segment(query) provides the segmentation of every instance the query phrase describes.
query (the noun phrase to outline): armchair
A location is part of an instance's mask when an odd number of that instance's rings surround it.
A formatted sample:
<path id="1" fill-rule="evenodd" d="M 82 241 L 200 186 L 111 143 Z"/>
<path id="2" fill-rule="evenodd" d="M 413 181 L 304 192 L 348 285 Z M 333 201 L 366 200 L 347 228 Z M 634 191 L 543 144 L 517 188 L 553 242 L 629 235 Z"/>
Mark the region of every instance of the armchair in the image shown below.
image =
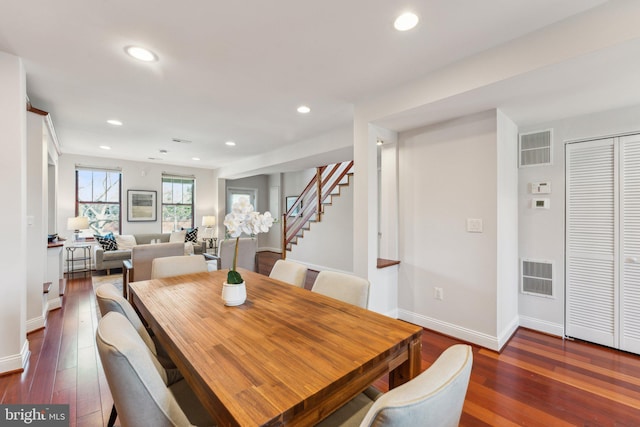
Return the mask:
<path id="1" fill-rule="evenodd" d="M 257 238 L 240 238 L 239 241 L 238 252 L 237 267 L 244 268 L 251 271 L 256 271 Z M 228 269 L 232 266 L 236 243 L 236 239 L 226 239 L 218 243 L 218 256 L 205 255 L 205 257 L 213 262 L 217 262 L 217 270 Z"/>
<path id="2" fill-rule="evenodd" d="M 184 255 L 184 243 L 178 242 L 176 243 L 152 244 L 137 245 L 132 248 L 131 253 L 131 261 L 124 261 L 123 278 L 123 296 L 128 299 L 128 283 L 134 281 L 149 280 L 151 276 L 152 263 L 153 259 L 163 257 Z"/>

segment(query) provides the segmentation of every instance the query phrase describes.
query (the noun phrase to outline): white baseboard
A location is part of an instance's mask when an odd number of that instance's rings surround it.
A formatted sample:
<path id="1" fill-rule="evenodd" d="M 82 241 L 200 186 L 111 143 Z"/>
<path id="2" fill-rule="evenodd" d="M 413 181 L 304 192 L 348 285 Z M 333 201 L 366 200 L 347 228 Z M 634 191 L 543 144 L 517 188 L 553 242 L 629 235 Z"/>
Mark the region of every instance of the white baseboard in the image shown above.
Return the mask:
<path id="1" fill-rule="evenodd" d="M 1 358 L 0 359 L 0 373 L 6 373 L 16 371 L 23 370 L 28 360 L 30 354 L 29 347 L 29 343 L 26 338 L 19 354 L 17 354 Z"/>
<path id="2" fill-rule="evenodd" d="M 498 345 L 501 350 L 517 330 L 520 325 L 518 316 L 516 315 L 511 322 L 502 332 L 498 334 Z"/>
<path id="3" fill-rule="evenodd" d="M 26 325 L 26 329 L 27 333 L 29 333 L 36 330 L 44 328 L 46 324 L 44 315 L 41 315 L 34 318 L 27 320 Z"/>
<path id="4" fill-rule="evenodd" d="M 526 316 L 520 315 L 519 320 L 520 326 L 555 336 L 564 337 L 564 325 L 546 321 Z"/>
<path id="5" fill-rule="evenodd" d="M 490 335 L 436 319 L 405 310 L 398 309 L 398 318 L 449 336 L 478 345 L 494 351 L 499 351 L 500 347 L 498 337 Z"/>

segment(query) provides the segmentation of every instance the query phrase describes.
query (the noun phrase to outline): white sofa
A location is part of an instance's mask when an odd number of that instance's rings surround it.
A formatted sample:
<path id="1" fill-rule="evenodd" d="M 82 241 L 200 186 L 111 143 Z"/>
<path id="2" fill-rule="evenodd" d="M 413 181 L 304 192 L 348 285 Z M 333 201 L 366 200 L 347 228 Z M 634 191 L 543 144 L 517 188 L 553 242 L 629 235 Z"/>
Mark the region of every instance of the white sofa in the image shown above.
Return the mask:
<path id="1" fill-rule="evenodd" d="M 107 270 L 108 275 L 111 268 L 123 268 L 122 261 L 131 259 L 131 248 L 119 249 L 111 251 L 105 251 L 100 244 L 95 244 L 93 250 L 93 257 L 95 264 L 95 271 Z M 135 237 L 135 245 L 150 244 L 153 240 L 160 243 L 170 243 L 171 233 L 151 233 L 149 234 L 140 234 L 128 235 Z M 197 254 L 201 254 L 206 251 L 205 247 L 206 243 L 200 240 L 197 244 L 193 244 L 193 253 Z M 116 236 L 117 241 L 120 236 Z"/>

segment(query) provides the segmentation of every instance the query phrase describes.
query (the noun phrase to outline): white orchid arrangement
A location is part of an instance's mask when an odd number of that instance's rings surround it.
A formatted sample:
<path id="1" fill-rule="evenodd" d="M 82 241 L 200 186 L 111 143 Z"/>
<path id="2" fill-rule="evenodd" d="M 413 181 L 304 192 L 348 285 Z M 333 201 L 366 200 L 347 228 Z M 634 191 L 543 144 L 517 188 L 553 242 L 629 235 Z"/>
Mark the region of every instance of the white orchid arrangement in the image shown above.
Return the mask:
<path id="1" fill-rule="evenodd" d="M 268 232 L 274 221 L 271 213 L 267 211 L 263 214 L 256 212 L 247 197 L 241 197 L 238 201 L 233 204 L 231 212 L 225 216 L 224 224 L 230 237 L 236 238 L 236 244 L 232 267 L 228 272 L 227 281 L 228 284 L 239 284 L 243 282 L 241 275 L 236 271 L 236 267 L 239 243 L 239 239 L 242 234 L 256 235 L 262 232 Z"/>

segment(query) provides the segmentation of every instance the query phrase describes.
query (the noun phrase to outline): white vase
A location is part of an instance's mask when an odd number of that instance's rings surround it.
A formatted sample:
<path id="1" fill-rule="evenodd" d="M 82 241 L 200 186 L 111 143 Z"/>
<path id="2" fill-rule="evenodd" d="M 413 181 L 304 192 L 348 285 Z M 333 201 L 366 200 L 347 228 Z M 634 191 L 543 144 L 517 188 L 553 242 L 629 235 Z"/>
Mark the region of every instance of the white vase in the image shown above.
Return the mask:
<path id="1" fill-rule="evenodd" d="M 223 301 L 226 306 L 235 306 L 240 305 L 244 303 L 246 299 L 246 292 L 245 281 L 239 284 L 229 284 L 226 282 L 223 283 L 222 296 Z"/>

